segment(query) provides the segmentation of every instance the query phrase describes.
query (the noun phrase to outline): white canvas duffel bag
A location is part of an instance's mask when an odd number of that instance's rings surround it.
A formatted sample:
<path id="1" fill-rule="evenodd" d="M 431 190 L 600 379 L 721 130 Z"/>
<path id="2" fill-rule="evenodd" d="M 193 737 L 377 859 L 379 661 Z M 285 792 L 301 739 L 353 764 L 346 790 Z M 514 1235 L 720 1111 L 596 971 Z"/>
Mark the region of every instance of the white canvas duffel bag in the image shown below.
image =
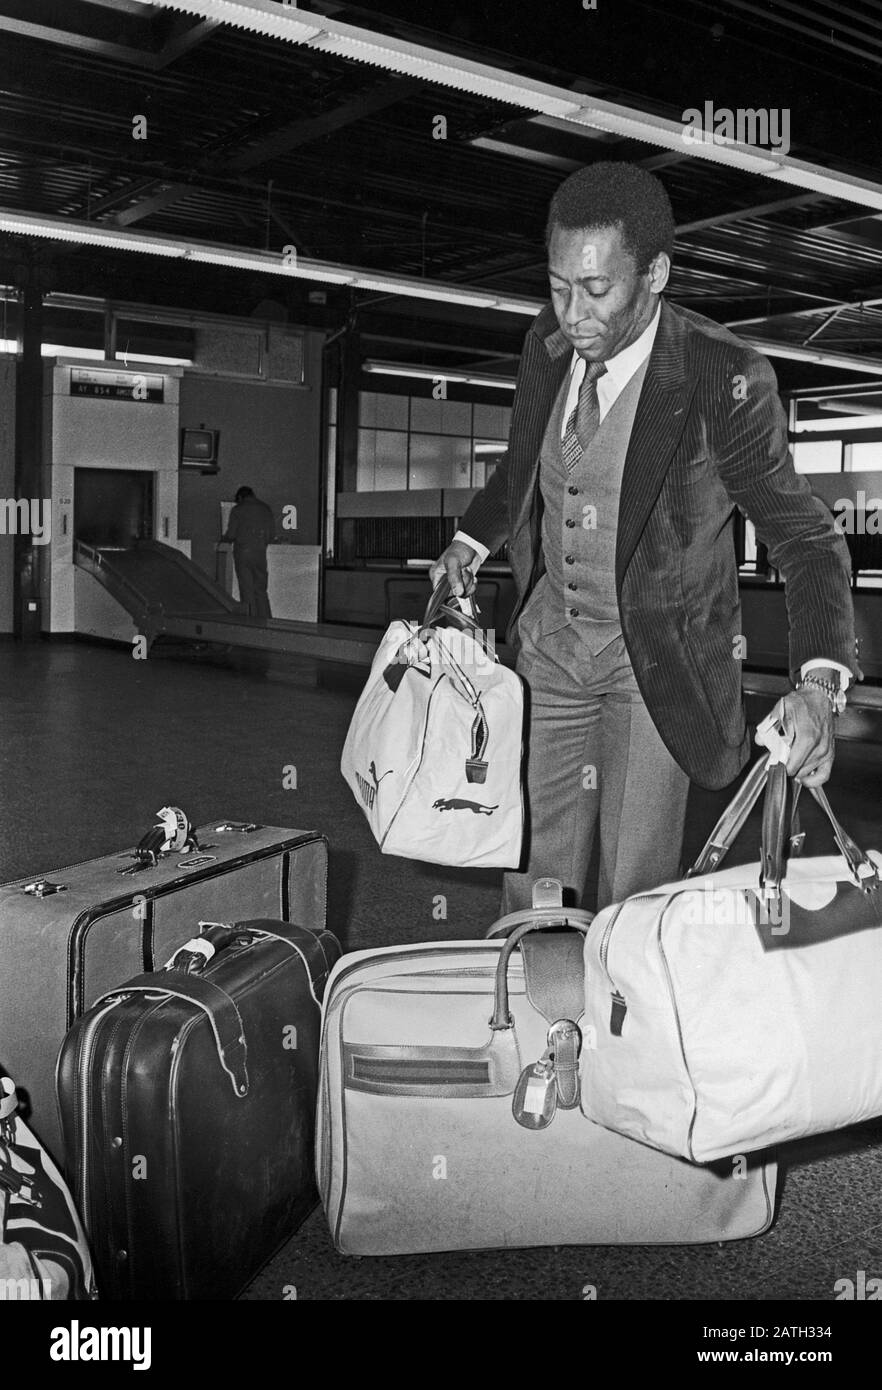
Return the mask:
<path id="1" fill-rule="evenodd" d="M 668 1153 L 702 1163 L 853 1124 L 882 1114 L 882 855 L 863 853 L 837 821 L 821 788 L 811 791 L 831 823 L 840 854 L 816 858 L 795 858 L 803 838 L 791 824 L 790 857 L 785 858 L 788 781 L 783 764 L 767 767 L 762 758 L 718 824 L 689 877 L 605 909 L 594 919 L 586 940 L 586 1021 L 591 1043 L 582 1052 L 582 1109 L 587 1118 Z M 719 871 L 718 865 L 766 784 L 761 863 Z"/>
<path id="2" fill-rule="evenodd" d="M 337 1250 L 351 1255 L 388 1255 L 433 1251 L 568 1245 L 704 1243 L 744 1238 L 765 1232 L 773 1218 L 777 1166 L 770 1155 L 701 1167 L 654 1151 L 586 1121 L 578 1109 L 578 1062 L 584 1001 L 581 936 L 591 914 L 561 907 L 560 882 L 540 879 L 534 890 L 534 909 L 505 916 L 490 932 L 506 940 L 448 941 L 354 952 L 337 962 L 324 996 L 316 1150 L 319 1192 Z"/>
<path id="3" fill-rule="evenodd" d="M 384 853 L 462 867 L 518 867 L 523 829 L 521 778 L 523 722 L 523 690 L 519 676 L 501 665 L 477 625 L 457 608 L 443 602 L 446 580 L 432 596 L 422 624 L 395 620 L 385 633 L 350 724 L 341 759 L 341 770 Z M 438 626 L 443 619 L 457 625 L 452 628 Z"/>

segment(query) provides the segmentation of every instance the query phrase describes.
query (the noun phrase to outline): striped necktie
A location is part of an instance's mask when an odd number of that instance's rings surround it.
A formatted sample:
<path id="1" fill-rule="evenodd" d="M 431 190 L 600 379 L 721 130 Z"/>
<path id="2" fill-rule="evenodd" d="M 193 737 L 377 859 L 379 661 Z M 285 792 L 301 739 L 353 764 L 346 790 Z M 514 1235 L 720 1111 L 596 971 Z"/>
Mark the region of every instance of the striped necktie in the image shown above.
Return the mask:
<path id="1" fill-rule="evenodd" d="M 600 415 L 596 384 L 597 380 L 608 371 L 603 362 L 586 363 L 585 373 L 579 392 L 577 404 L 570 415 L 562 440 L 562 452 L 567 471 L 572 472 L 599 427 Z"/>

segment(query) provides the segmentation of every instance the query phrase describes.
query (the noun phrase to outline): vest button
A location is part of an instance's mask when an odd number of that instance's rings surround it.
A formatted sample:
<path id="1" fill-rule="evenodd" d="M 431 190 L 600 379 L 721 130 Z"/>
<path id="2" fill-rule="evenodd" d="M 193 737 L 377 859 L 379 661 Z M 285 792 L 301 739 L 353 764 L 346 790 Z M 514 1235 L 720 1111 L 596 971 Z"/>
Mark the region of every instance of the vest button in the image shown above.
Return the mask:
<path id="1" fill-rule="evenodd" d="M 578 587 L 576 583 L 570 582 L 567 586 L 569 590 L 575 591 Z"/>
<path id="2" fill-rule="evenodd" d="M 571 484 L 568 488 L 568 493 L 571 495 L 578 495 L 579 489 Z"/>
<path id="3" fill-rule="evenodd" d="M 572 608 L 568 611 L 570 611 L 570 616 L 575 618 L 579 616 L 579 610 L 576 608 Z"/>
<path id="4" fill-rule="evenodd" d="M 565 524 L 569 528 L 575 527 L 576 523 L 575 519 L 571 518 L 567 518 Z"/>
<path id="5" fill-rule="evenodd" d="M 572 555 L 567 555 L 565 558 L 565 563 L 571 565 L 575 563 L 575 557 Z"/>

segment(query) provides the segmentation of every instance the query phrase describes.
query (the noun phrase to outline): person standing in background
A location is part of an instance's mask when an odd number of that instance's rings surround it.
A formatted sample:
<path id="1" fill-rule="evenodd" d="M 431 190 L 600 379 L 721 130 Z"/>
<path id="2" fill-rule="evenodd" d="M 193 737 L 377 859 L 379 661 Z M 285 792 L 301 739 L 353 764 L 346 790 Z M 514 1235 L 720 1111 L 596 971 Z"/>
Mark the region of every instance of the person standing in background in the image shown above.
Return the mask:
<path id="1" fill-rule="evenodd" d="M 271 508 L 255 496 L 252 487 L 242 486 L 237 490 L 233 507 L 223 541 L 232 543 L 235 568 L 242 602 L 246 607 L 248 616 L 264 621 L 272 617 L 268 596 L 267 547 L 275 536 L 275 524 Z"/>

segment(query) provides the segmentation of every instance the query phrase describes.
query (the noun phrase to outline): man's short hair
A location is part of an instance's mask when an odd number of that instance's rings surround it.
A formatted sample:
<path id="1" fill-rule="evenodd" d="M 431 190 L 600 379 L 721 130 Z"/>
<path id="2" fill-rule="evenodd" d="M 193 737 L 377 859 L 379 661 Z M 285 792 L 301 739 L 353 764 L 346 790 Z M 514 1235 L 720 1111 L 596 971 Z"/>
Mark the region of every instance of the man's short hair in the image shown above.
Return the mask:
<path id="1" fill-rule="evenodd" d="M 249 486 L 242 485 L 237 491 L 235 495 L 236 504 L 240 502 L 246 498 L 254 496 L 253 489 Z"/>
<path id="2" fill-rule="evenodd" d="M 660 180 L 640 166 L 624 162 L 604 161 L 577 170 L 558 188 L 551 201 L 546 230 L 546 247 L 555 227 L 570 230 L 619 226 L 626 247 L 634 257 L 639 273 L 645 274 L 655 256 L 662 252 L 672 257 L 675 226 L 670 200 Z"/>

